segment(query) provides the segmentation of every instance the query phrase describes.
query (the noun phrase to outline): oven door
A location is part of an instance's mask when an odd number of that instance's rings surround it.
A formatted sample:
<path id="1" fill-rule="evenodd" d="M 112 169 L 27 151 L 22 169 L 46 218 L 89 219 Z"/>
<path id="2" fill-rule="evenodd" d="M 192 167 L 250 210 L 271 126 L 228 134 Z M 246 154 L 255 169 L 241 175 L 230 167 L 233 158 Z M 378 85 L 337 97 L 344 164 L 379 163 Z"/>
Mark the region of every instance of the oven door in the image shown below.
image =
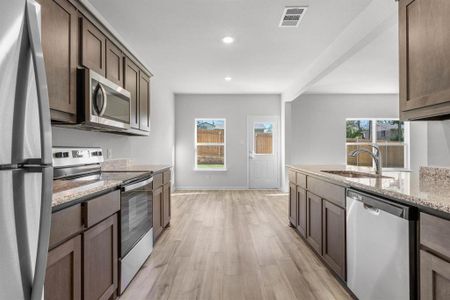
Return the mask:
<path id="1" fill-rule="evenodd" d="M 149 178 L 142 181 L 128 185 L 122 188 L 121 199 L 121 238 L 120 257 L 123 258 L 139 241 L 152 227 L 153 223 L 152 210 L 153 203 L 152 194 L 152 184 L 153 178 Z"/>
<path id="2" fill-rule="evenodd" d="M 103 127 L 107 127 L 124 130 L 130 128 L 130 112 L 131 108 L 130 99 L 131 98 L 130 93 L 126 90 L 89 69 L 89 105 L 87 106 L 89 110 L 90 122 Z"/>

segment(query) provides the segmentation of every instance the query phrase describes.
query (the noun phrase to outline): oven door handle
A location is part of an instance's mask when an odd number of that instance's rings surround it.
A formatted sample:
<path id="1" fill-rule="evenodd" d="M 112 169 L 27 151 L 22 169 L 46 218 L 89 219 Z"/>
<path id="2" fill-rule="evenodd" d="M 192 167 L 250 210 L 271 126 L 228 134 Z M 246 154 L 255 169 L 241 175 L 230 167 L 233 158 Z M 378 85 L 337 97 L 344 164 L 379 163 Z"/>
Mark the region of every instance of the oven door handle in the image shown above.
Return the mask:
<path id="1" fill-rule="evenodd" d="M 132 184 L 124 186 L 122 189 L 124 192 L 128 192 L 129 191 L 134 190 L 147 185 L 154 181 L 152 176 L 151 178 L 147 179 L 147 180 Z"/>

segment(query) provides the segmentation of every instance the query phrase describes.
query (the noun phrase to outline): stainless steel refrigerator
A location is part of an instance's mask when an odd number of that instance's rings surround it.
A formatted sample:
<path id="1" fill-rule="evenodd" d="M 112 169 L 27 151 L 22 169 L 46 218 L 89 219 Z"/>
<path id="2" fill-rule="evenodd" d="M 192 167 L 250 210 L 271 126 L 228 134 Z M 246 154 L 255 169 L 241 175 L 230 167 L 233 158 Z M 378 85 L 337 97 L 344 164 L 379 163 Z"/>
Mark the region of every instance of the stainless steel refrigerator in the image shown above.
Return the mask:
<path id="1" fill-rule="evenodd" d="M 0 0 L 0 7 L 0 299 L 42 299 L 46 267 L 51 215 L 52 183 L 51 131 L 47 84 L 40 38 L 40 6 L 33 0 Z"/>

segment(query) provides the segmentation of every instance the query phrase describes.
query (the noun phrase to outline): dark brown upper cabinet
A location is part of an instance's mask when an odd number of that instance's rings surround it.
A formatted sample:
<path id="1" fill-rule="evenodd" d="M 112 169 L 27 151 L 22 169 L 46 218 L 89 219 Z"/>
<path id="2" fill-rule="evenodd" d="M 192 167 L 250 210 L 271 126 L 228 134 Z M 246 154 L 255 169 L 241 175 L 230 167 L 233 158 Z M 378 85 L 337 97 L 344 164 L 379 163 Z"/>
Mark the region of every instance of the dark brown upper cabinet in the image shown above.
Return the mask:
<path id="1" fill-rule="evenodd" d="M 107 38 L 101 31 L 85 18 L 81 18 L 82 28 L 81 64 L 90 69 L 98 73 L 103 76 L 106 76 L 106 48 Z"/>
<path id="2" fill-rule="evenodd" d="M 140 116 L 140 130 L 146 131 L 150 131 L 150 77 L 142 71 L 140 71 L 139 90 L 139 94 Z"/>
<path id="3" fill-rule="evenodd" d="M 121 50 L 115 45 L 111 41 L 107 40 L 106 43 L 106 78 L 110 80 L 120 86 L 123 86 L 123 54 Z"/>
<path id="4" fill-rule="evenodd" d="M 399 0 L 399 30 L 400 72 L 400 117 L 404 120 L 446 119 L 450 118 L 450 17 L 450 1 L 446 0 Z"/>
<path id="5" fill-rule="evenodd" d="M 79 46 L 78 35 L 78 16 L 76 8 L 67 1 L 63 0 L 37 0 L 41 6 L 42 47 L 44 54 L 49 96 L 49 102 L 52 120 L 61 122 L 72 123 L 76 123 L 76 84 L 78 52 Z"/>
<path id="6" fill-rule="evenodd" d="M 138 129 L 140 124 L 139 118 L 140 116 L 139 111 L 140 113 L 139 96 L 139 69 L 135 63 L 129 59 L 130 58 L 125 57 L 124 62 L 124 88 L 129 91 L 131 95 L 130 104 L 131 108 L 130 109 L 131 116 L 130 120 L 130 124 L 131 128 Z"/>

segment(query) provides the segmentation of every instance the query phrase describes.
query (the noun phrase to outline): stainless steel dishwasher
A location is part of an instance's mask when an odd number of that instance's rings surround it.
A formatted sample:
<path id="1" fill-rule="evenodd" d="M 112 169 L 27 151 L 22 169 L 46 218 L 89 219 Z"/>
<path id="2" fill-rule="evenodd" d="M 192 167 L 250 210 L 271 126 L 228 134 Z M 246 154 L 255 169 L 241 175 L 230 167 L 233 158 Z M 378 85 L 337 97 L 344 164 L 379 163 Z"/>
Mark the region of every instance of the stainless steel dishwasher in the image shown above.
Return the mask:
<path id="1" fill-rule="evenodd" d="M 416 295 L 415 287 L 416 265 L 414 252 L 415 246 L 415 221 L 417 214 L 415 208 L 393 202 L 355 190 L 349 189 L 347 195 L 347 284 L 350 289 L 360 300 L 409 299 L 415 299 Z"/>

